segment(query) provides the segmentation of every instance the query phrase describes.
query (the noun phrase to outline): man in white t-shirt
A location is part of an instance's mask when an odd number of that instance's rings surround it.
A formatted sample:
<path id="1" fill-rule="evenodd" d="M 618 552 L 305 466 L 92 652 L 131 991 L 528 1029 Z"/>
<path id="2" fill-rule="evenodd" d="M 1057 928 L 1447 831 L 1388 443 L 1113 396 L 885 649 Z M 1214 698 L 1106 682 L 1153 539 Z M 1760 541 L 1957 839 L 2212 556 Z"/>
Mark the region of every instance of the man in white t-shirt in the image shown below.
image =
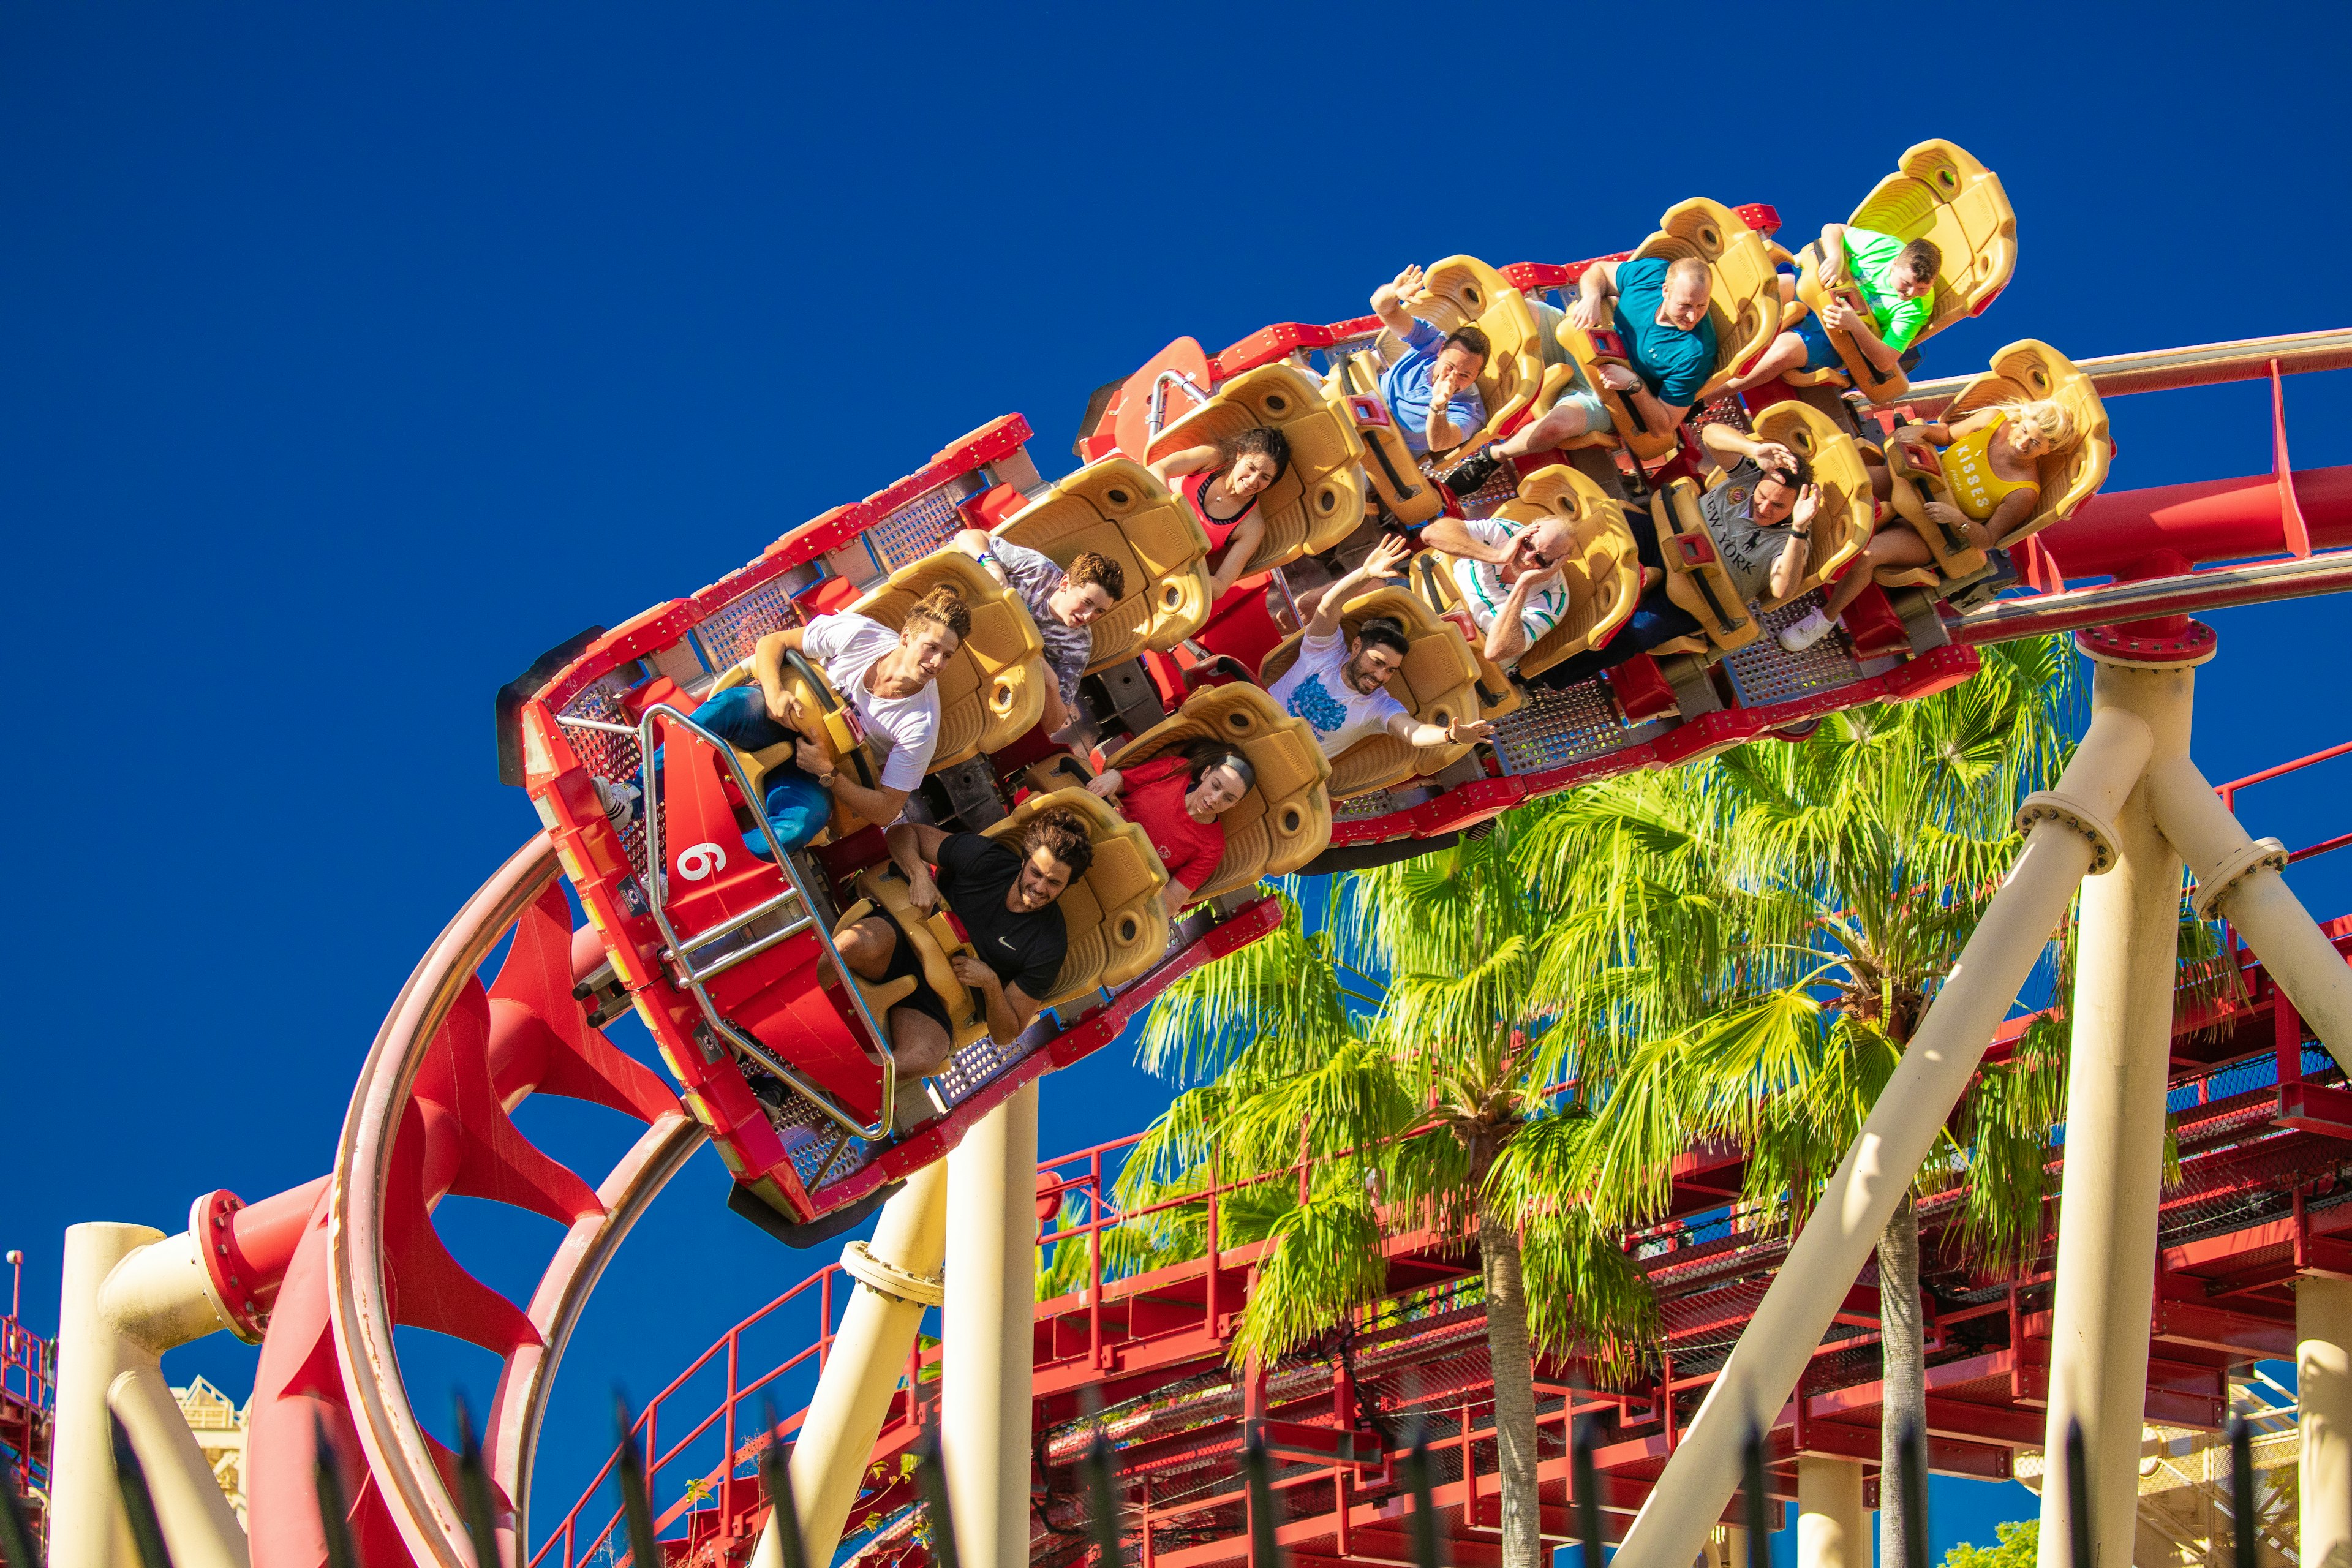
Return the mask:
<path id="1" fill-rule="evenodd" d="M 1422 542 L 1454 557 L 1453 574 L 1464 607 L 1485 637 L 1486 656 L 1500 667 L 1508 668 L 1562 621 L 1572 606 L 1559 564 L 1574 544 L 1573 532 L 1564 522 L 1545 520 L 1514 528 L 1501 522 L 1440 516 L 1423 529 Z"/>
<path id="2" fill-rule="evenodd" d="M 783 656 L 798 650 L 822 668 L 829 682 L 852 709 L 867 735 L 884 749 L 879 775 L 872 787 L 835 768 L 817 747 L 802 742 L 796 764 L 856 816 L 878 826 L 893 823 L 928 769 L 940 730 L 940 705 L 933 679 L 970 631 L 970 610 L 953 588 L 942 584 L 915 603 L 897 633 L 869 618 L 848 611 L 821 616 L 806 628 L 789 628 L 764 636 L 755 647 L 754 668 L 769 721 L 789 731 L 802 728 L 795 700 L 782 685 Z"/>
<path id="3" fill-rule="evenodd" d="M 1341 636 L 1341 613 L 1347 601 L 1362 582 L 1394 577 L 1410 549 L 1402 540 L 1383 536 L 1360 566 L 1324 590 L 1305 629 L 1297 662 L 1276 681 L 1269 693 L 1286 713 L 1307 721 L 1326 756 L 1338 756 L 1358 742 L 1384 731 L 1410 746 L 1427 747 L 1466 743 L 1486 738 L 1493 727 L 1484 721 L 1457 721 L 1444 726 L 1419 721 L 1385 689 L 1404 663 L 1411 644 L 1396 621 L 1377 616 L 1364 622 L 1354 637 Z"/>

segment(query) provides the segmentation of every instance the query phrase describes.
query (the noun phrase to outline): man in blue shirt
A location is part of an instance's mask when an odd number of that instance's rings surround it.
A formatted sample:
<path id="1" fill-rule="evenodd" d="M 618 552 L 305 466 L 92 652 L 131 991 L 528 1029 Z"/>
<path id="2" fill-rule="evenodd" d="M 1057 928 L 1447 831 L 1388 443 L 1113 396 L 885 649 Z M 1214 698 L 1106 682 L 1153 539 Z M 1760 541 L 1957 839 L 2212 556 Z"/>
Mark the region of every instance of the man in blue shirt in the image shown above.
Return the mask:
<path id="1" fill-rule="evenodd" d="M 1420 290 L 1424 279 L 1423 268 L 1412 264 L 1374 292 L 1370 302 L 1381 321 L 1403 342 L 1408 353 L 1381 375 L 1381 392 L 1409 450 L 1415 454 L 1449 451 L 1483 429 L 1487 417 L 1475 385 L 1491 350 L 1487 338 L 1475 326 L 1465 326 L 1447 335 L 1411 314 L 1403 299 Z"/>
<path id="2" fill-rule="evenodd" d="M 1674 430 L 1717 366 L 1718 346 L 1715 328 L 1707 314 L 1711 278 L 1705 263 L 1696 258 L 1650 258 L 1593 263 L 1578 280 L 1579 297 L 1569 312 L 1570 321 L 1587 330 L 1613 327 L 1623 342 L 1631 369 L 1608 363 L 1598 367 L 1602 380 L 1629 402 L 1650 431 Z"/>

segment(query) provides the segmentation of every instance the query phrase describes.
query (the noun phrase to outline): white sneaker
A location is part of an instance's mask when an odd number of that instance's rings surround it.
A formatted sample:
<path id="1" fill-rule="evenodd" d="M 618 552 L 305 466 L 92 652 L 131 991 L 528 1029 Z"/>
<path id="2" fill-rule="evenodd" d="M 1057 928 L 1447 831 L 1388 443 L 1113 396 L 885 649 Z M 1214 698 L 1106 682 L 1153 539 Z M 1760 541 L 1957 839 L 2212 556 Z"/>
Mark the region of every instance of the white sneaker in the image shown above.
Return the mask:
<path id="1" fill-rule="evenodd" d="M 605 813 L 611 825 L 616 832 L 625 831 L 634 818 L 637 801 L 641 793 L 635 786 L 592 775 L 592 784 L 600 805 Z"/>
<path id="2" fill-rule="evenodd" d="M 1778 635 L 1780 644 L 1786 651 L 1803 652 L 1828 633 L 1834 625 L 1817 608 L 1800 620 L 1781 629 Z"/>

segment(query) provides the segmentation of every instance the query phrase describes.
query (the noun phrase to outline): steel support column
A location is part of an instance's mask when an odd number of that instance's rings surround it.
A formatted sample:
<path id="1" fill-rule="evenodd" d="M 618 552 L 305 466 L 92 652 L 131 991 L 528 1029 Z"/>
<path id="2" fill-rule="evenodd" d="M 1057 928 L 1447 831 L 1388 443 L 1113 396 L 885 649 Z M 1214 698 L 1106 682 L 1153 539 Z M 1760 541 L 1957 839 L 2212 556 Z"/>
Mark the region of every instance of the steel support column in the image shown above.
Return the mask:
<path id="1" fill-rule="evenodd" d="M 791 1456 L 790 1471 L 808 1563 L 829 1563 L 845 1531 L 866 1468 L 918 1335 L 926 1308 L 941 1300 L 937 1284 L 946 1249 L 947 1165 L 940 1161 L 915 1173 L 881 1210 L 873 1240 L 845 1248 L 844 1265 L 856 1280 Z M 772 1520 L 762 1531 L 752 1568 L 782 1568 L 782 1544 Z"/>
<path id="2" fill-rule="evenodd" d="M 1028 1562 L 1031 1417 L 1036 1223 L 1034 1182 L 1039 1089 L 1034 1080 L 971 1130 L 948 1158 L 947 1299 L 943 1317 L 942 1438 L 948 1486 L 961 1562 L 969 1568 L 1025 1568 Z"/>
<path id="3" fill-rule="evenodd" d="M 2058 1231 L 2045 1453 L 2063 1457 L 2070 1426 L 2079 1422 L 2084 1435 L 2094 1562 L 2080 1568 L 2125 1568 L 2132 1557 L 2153 1294 L 2181 884 L 2181 862 L 2157 826 L 2148 787 L 2143 781 L 2112 819 L 2118 860 L 2111 872 L 2084 884 L 2077 937 L 2063 1184 Z M 2108 663 L 2095 654 L 2094 704 L 2130 711 L 2149 727 L 2153 763 L 2186 754 L 2194 676 L 2186 665 L 2158 669 Z M 2042 1489 L 2039 1558 L 2042 1568 L 2068 1568 L 2069 1488 L 2055 1478 Z"/>
<path id="4" fill-rule="evenodd" d="M 1873 1556 L 1867 1510 L 1864 1508 L 1864 1464 L 1858 1460 L 1807 1454 L 1798 1459 L 1799 1521 L 1797 1568 L 1872 1568 Z"/>
<path id="5" fill-rule="evenodd" d="M 1615 1568 L 1687 1568 L 1704 1547 L 1708 1528 L 1739 1487 L 1747 1435 L 1782 1408 L 1975 1070 L 1988 1044 L 2095 861 L 2098 840 L 2086 825 L 2112 819 L 2143 773 L 2152 742 L 2147 726 L 2135 715 L 2095 700 L 2092 724 L 2055 790 L 2029 802 L 2026 842 L 1837 1170 L 1619 1549 Z"/>
<path id="6" fill-rule="evenodd" d="M 2297 1393 L 2301 1442 L 2299 1467 L 2300 1560 L 2305 1568 L 2352 1568 L 2352 1280 L 2305 1276 L 2296 1285 Z"/>

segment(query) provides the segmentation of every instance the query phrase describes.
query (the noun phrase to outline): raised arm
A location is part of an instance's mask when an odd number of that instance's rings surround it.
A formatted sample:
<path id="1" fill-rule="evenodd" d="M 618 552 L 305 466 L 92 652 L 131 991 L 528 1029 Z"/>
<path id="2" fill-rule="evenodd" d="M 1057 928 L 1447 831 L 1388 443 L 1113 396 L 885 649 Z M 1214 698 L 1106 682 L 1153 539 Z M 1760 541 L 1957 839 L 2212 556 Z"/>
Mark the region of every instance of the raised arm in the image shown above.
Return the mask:
<path id="1" fill-rule="evenodd" d="M 1821 507 L 1821 490 L 1817 484 L 1803 485 L 1791 510 L 1789 539 L 1769 574 L 1769 589 L 1772 598 L 1782 599 L 1792 594 L 1803 577 L 1810 559 L 1810 538 Z"/>
<path id="2" fill-rule="evenodd" d="M 1500 543 L 1490 544 L 1483 541 L 1468 529 L 1464 520 L 1442 513 L 1429 521 L 1422 531 L 1421 539 L 1423 543 L 1458 559 L 1466 559 L 1499 565 L 1510 559 L 1517 533 Z"/>
<path id="3" fill-rule="evenodd" d="M 1559 583 L 1561 574 L 1557 565 L 1546 570 L 1523 574 L 1511 586 L 1488 631 L 1485 646 L 1487 658 L 1506 668 L 1524 655 L 1532 644 L 1524 622 L 1529 601 Z"/>
<path id="4" fill-rule="evenodd" d="M 1320 639 L 1330 637 L 1339 628 L 1345 603 L 1359 584 L 1368 580 L 1381 580 L 1397 576 L 1411 547 L 1395 536 L 1382 536 L 1358 567 L 1340 577 L 1325 589 L 1304 631 L 1306 637 Z"/>
<path id="5" fill-rule="evenodd" d="M 1013 585 L 994 550 L 994 538 L 990 534 L 980 530 L 967 529 L 959 531 L 951 541 L 952 547 L 976 560 L 1000 586 L 1010 589 Z"/>
<path id="6" fill-rule="evenodd" d="M 1836 287 L 1843 269 L 1843 241 L 1847 226 L 1833 222 L 1823 225 L 1819 237 L 1818 247 L 1820 254 L 1816 268 L 1817 282 L 1825 289 Z"/>
<path id="7" fill-rule="evenodd" d="M 1165 486 L 1172 478 L 1192 474 L 1213 466 L 1219 460 L 1219 449 L 1213 444 L 1178 449 L 1147 465 L 1148 470 Z"/>
<path id="8" fill-rule="evenodd" d="M 1371 308 L 1387 328 L 1401 336 L 1410 331 L 1414 318 L 1404 303 L 1406 297 L 1420 290 L 1424 281 L 1423 269 L 1416 264 L 1408 266 L 1400 272 L 1392 282 L 1380 286 L 1373 293 L 1370 300 Z"/>
<path id="9" fill-rule="evenodd" d="M 1408 745 L 1418 748 L 1466 743 L 1487 739 L 1495 727 L 1488 721 L 1456 721 L 1443 726 L 1416 721 L 1408 711 L 1391 716 L 1384 727 L 1388 733 Z"/>
<path id="10" fill-rule="evenodd" d="M 1765 441 L 1726 424 L 1713 422 L 1701 430 L 1701 443 L 1712 457 L 1727 468 L 1744 460 L 1753 461 L 1763 468 L 1783 468 L 1794 470 L 1796 456 L 1780 443 Z"/>

